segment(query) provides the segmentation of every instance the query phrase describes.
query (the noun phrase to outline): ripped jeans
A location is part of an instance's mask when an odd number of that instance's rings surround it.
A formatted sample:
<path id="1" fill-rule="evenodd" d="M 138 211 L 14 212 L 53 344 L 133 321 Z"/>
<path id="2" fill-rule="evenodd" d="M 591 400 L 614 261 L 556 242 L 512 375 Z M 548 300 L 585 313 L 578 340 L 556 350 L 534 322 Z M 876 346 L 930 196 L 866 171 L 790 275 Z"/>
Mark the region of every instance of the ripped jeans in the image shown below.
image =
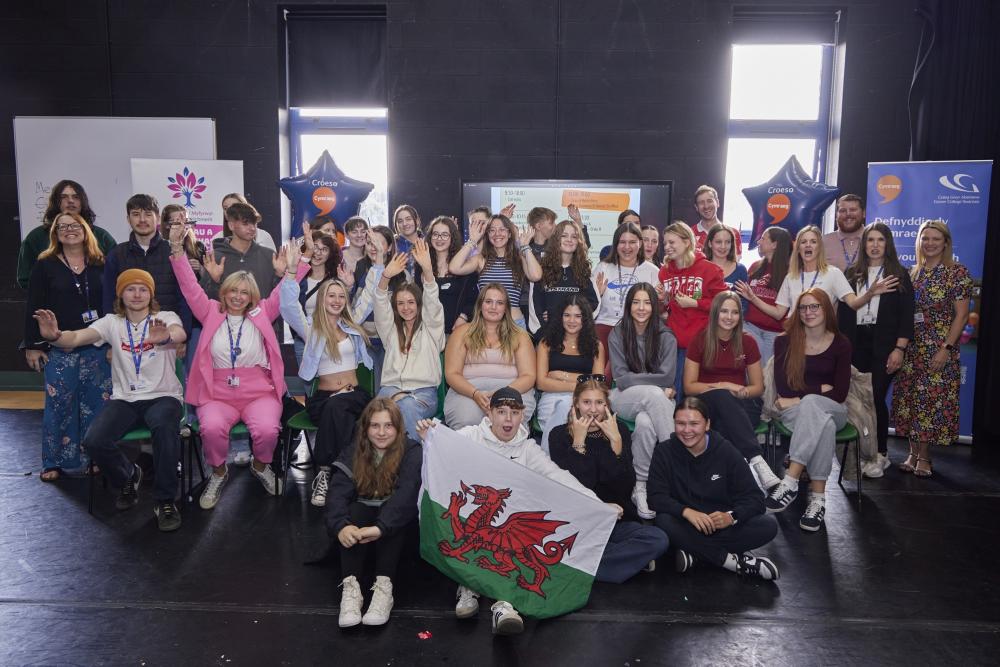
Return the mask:
<path id="1" fill-rule="evenodd" d="M 391 398 L 397 394 L 404 394 L 394 399 L 402 414 L 407 434 L 414 440 L 419 440 L 416 428 L 417 422 L 422 419 L 432 418 L 436 415 L 438 407 L 438 387 L 422 387 L 404 392 L 397 387 L 385 385 L 378 390 L 377 397 Z"/>

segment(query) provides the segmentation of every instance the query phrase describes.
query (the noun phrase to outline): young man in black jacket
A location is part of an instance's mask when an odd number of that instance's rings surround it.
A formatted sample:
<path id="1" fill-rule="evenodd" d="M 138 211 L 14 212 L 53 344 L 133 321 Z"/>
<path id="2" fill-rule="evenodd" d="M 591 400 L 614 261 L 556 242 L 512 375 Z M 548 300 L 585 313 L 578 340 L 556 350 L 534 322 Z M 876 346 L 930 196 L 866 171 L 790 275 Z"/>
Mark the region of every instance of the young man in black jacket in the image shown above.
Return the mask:
<path id="1" fill-rule="evenodd" d="M 739 574 L 759 577 L 766 580 L 777 580 L 780 574 L 771 559 L 753 555 L 750 550 L 768 544 L 776 535 L 777 525 L 773 518 L 765 514 L 764 498 L 743 458 L 733 445 L 716 432 L 710 431 L 709 410 L 703 400 L 688 396 L 677 404 L 674 414 L 675 432 L 668 441 L 658 443 L 653 453 L 647 489 L 649 507 L 657 512 L 655 524 L 669 535 L 670 543 L 676 547 L 676 564 L 679 572 L 685 572 L 699 559 Z"/>

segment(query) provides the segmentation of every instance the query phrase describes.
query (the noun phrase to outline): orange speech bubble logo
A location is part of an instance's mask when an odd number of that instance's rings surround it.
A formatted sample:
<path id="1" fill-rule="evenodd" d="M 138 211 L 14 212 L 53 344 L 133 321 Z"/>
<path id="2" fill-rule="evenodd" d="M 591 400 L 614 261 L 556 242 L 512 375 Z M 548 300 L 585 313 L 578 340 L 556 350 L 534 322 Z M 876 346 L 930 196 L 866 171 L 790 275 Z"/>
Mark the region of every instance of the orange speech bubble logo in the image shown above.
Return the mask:
<path id="1" fill-rule="evenodd" d="M 880 204 L 885 204 L 894 200 L 902 193 L 902 182 L 900 178 L 894 175 L 884 175 L 877 180 L 876 187 L 876 191 L 882 198 Z"/>
<path id="2" fill-rule="evenodd" d="M 314 190 L 312 197 L 312 203 L 319 211 L 318 215 L 327 215 L 335 208 L 337 200 L 336 194 L 330 187 L 319 187 Z"/>
<path id="3" fill-rule="evenodd" d="M 571 204 L 575 204 L 581 209 L 611 211 L 618 212 L 630 207 L 630 198 L 629 193 L 612 192 L 612 193 L 569 189 L 564 191 L 561 198 L 561 204 L 564 208 Z"/>
<path id="4" fill-rule="evenodd" d="M 790 200 L 788 196 L 783 193 L 774 194 L 767 200 L 766 209 L 767 213 L 773 218 L 769 224 L 774 225 L 778 224 L 786 218 L 790 211 Z"/>

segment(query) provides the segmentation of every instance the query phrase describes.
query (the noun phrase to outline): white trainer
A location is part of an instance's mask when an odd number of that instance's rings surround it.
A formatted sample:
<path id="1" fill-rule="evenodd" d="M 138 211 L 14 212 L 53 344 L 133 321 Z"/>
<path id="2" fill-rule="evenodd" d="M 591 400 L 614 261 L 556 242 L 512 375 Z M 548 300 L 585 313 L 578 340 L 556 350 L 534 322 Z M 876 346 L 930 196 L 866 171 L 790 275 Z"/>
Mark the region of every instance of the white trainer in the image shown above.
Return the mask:
<path id="1" fill-rule="evenodd" d="M 383 625 L 388 621 L 394 601 L 393 594 L 393 586 L 391 580 L 387 577 L 378 575 L 372 588 L 373 594 L 371 601 L 367 610 L 362 619 L 362 624 L 369 626 L 376 626 Z"/>
<path id="2" fill-rule="evenodd" d="M 312 483 L 312 492 L 310 502 L 314 507 L 325 507 L 329 488 L 330 470 L 324 468 L 320 468 Z"/>
<path id="3" fill-rule="evenodd" d="M 492 618 L 492 630 L 493 634 L 504 635 L 511 635 L 520 634 L 523 630 L 524 625 L 522 619 L 516 610 L 509 602 L 503 601 L 497 601 L 491 606 Z"/>
<path id="4" fill-rule="evenodd" d="M 253 465 L 250 466 L 251 473 L 258 479 L 264 488 L 268 495 L 276 495 L 277 491 L 277 487 L 276 476 L 271 468 L 270 464 L 266 464 L 263 470 L 259 470 Z"/>
<path id="5" fill-rule="evenodd" d="M 455 608 L 456 617 L 462 619 L 474 617 L 478 614 L 479 608 L 479 594 L 475 591 L 467 587 L 459 585 L 457 592 L 457 600 Z"/>
<path id="6" fill-rule="evenodd" d="M 362 621 L 361 611 L 362 601 L 361 588 L 355 576 L 348 576 L 341 582 L 342 594 L 339 612 L 339 618 L 338 623 L 341 628 L 353 627 L 359 625 Z"/>
<path id="7" fill-rule="evenodd" d="M 219 476 L 214 473 L 210 474 L 204 490 L 199 499 L 199 505 L 202 509 L 207 510 L 214 508 L 220 499 L 223 487 L 228 479 L 228 468 L 223 475 Z"/>
<path id="8" fill-rule="evenodd" d="M 891 462 L 888 456 L 878 453 L 876 457 L 864 463 L 862 467 L 862 472 L 865 477 L 872 478 L 879 478 L 883 477 L 885 471 L 891 466 Z"/>
<path id="9" fill-rule="evenodd" d="M 647 502 L 647 487 L 645 481 L 636 481 L 634 489 L 632 493 L 631 498 L 636 508 L 638 516 L 643 519 L 651 520 L 655 518 L 656 513 L 649 508 Z"/>

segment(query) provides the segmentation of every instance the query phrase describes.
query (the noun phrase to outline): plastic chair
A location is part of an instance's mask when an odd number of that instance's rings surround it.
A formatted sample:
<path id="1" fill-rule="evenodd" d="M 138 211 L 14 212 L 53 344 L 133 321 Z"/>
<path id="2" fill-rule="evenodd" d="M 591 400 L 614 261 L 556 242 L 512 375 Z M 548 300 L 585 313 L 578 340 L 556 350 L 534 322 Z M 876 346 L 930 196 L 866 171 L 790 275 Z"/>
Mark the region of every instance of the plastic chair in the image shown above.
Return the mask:
<path id="1" fill-rule="evenodd" d="M 859 508 L 861 503 L 862 479 L 862 469 L 860 445 L 860 436 L 855 426 L 848 421 L 844 427 L 837 432 L 835 438 L 836 444 L 844 444 L 843 453 L 839 460 L 840 466 L 837 482 L 846 495 L 847 491 L 843 484 L 843 474 L 851 442 L 855 443 L 857 493 Z M 779 420 L 775 419 L 771 422 L 773 430 L 779 436 L 788 438 L 792 437 L 792 431 Z"/>

